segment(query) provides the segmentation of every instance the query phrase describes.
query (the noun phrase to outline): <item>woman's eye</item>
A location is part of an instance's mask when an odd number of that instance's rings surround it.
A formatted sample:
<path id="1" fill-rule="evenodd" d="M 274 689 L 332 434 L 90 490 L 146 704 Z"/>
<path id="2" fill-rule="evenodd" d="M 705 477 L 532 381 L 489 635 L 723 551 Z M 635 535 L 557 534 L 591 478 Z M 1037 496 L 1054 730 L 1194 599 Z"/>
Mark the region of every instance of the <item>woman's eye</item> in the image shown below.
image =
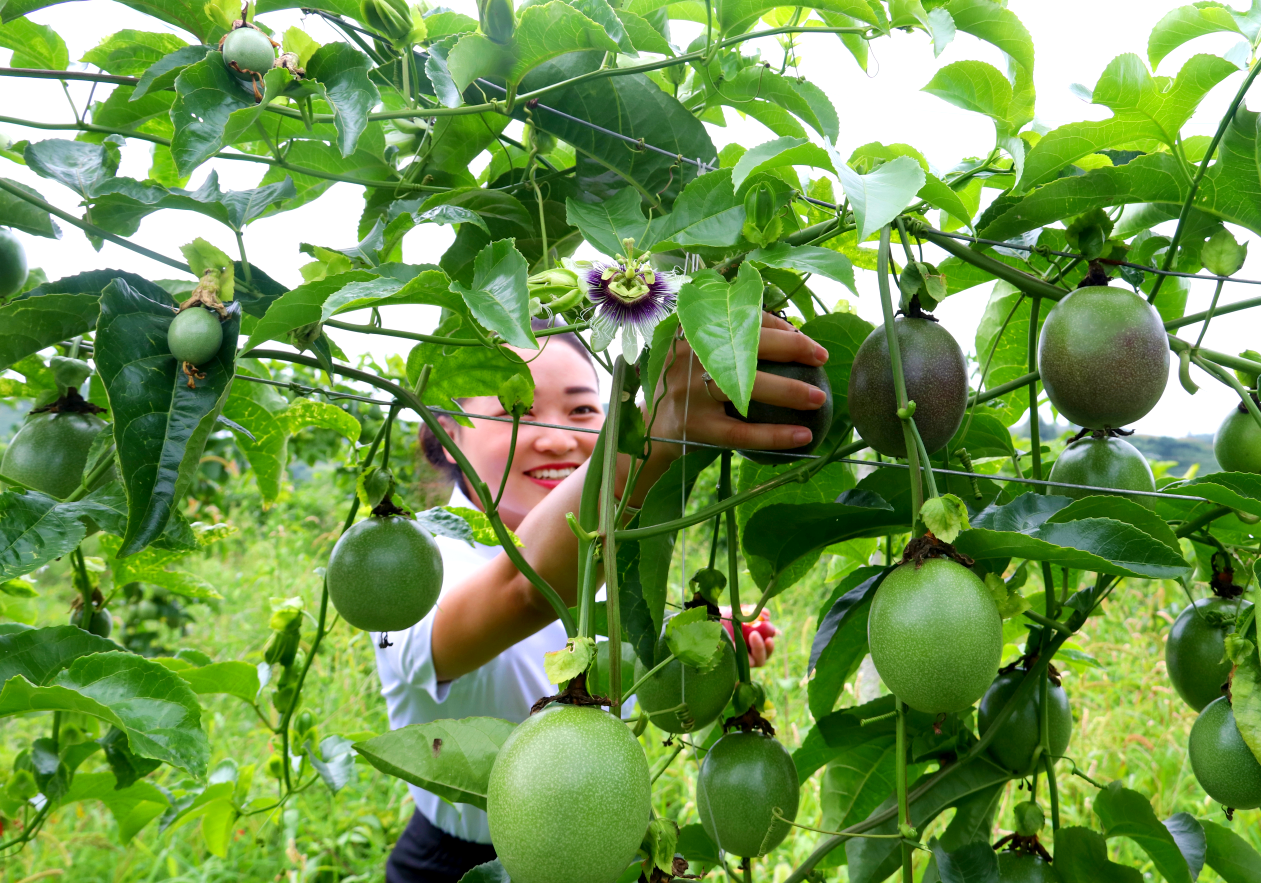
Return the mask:
<path id="1" fill-rule="evenodd" d="M 594 415 L 599 413 L 598 409 L 589 405 L 582 405 L 574 409 L 572 413 L 576 415 L 580 415 L 584 416 L 589 415 Z"/>

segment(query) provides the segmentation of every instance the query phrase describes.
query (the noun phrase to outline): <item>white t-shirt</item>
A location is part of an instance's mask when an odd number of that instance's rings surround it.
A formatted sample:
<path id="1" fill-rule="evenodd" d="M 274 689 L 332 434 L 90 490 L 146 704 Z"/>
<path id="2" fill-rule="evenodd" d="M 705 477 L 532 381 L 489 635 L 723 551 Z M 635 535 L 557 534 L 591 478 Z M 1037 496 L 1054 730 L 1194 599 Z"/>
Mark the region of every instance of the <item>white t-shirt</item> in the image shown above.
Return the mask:
<path id="1" fill-rule="evenodd" d="M 544 672 L 544 654 L 564 647 L 567 640 L 563 625 L 556 620 L 475 670 L 443 684 L 436 680 L 430 644 L 434 619 L 442 603 L 441 596 L 435 609 L 407 631 L 389 634 L 390 648 L 376 648 L 377 667 L 392 729 L 440 719 L 456 719 L 471 716 L 495 717 L 515 722 L 525 721 L 535 700 L 558 692 Z M 408 784 L 417 809 L 438 828 L 465 841 L 491 843 L 486 812 L 466 804 L 450 804 L 422 788 Z M 434 537 L 442 554 L 444 569 L 442 595 L 500 553 L 500 547 L 473 544 L 442 536 Z M 453 506 L 477 508 L 457 486 L 449 503 Z"/>

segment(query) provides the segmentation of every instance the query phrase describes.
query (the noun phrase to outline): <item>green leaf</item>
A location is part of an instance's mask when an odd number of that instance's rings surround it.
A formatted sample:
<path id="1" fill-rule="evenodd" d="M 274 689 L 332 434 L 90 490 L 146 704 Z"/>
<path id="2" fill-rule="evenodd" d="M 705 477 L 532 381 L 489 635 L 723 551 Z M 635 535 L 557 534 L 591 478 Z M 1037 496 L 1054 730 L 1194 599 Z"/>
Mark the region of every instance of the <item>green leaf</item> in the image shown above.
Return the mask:
<path id="1" fill-rule="evenodd" d="M 724 35 L 743 33 L 762 15 L 780 5 L 772 0 L 729 0 L 718 5 L 717 24 Z M 880 23 L 871 6 L 859 0 L 820 0 L 812 6 L 818 10 L 845 14 L 874 25 Z M 700 21 L 704 20 L 702 11 Z"/>
<path id="2" fill-rule="evenodd" d="M 577 228 L 586 240 L 599 251 L 610 257 L 625 253 L 624 239 L 634 239 L 637 251 L 648 251 L 655 243 L 657 230 L 653 230 L 648 220 L 644 216 L 639 193 L 632 188 L 625 188 L 603 202 L 583 202 L 570 198 L 566 198 L 566 221 Z"/>
<path id="3" fill-rule="evenodd" d="M 354 745 L 355 751 L 377 769 L 436 794 L 451 803 L 465 803 L 484 810 L 490 772 L 498 752 L 516 726 L 508 721 L 484 717 L 470 717 L 459 720 L 441 720 L 401 728 Z"/>
<path id="4" fill-rule="evenodd" d="M 590 667 L 595 655 L 595 644 L 592 638 L 576 637 L 569 640 L 565 647 L 557 650 L 544 653 L 544 667 L 547 678 L 552 684 L 562 684 L 585 672 Z"/>
<path id="5" fill-rule="evenodd" d="M 459 883 L 512 883 L 499 860 L 496 859 L 473 867 L 460 878 Z"/>
<path id="6" fill-rule="evenodd" d="M 372 61 L 365 55 L 345 42 L 333 42 L 318 48 L 307 64 L 304 85 L 316 86 L 331 107 L 337 132 L 337 146 L 344 158 L 355 152 L 359 138 L 367 124 L 367 115 L 380 101 L 380 92 L 367 76 Z"/>
<path id="7" fill-rule="evenodd" d="M 665 55 L 673 55 L 674 51 L 664 36 L 645 18 L 626 9 L 615 10 L 627 34 L 628 39 L 638 52 L 648 52 Z"/>
<path id="8" fill-rule="evenodd" d="M 177 78 L 184 69 L 203 60 L 211 48 L 198 44 L 174 50 L 151 64 L 142 74 L 132 95 L 132 100 L 138 100 L 151 92 L 156 93 L 172 88 Z"/>
<path id="9" fill-rule="evenodd" d="M 1181 554 L 1180 544 L 1171 527 L 1161 517 L 1145 506 L 1127 498 L 1107 495 L 1097 495 L 1075 500 L 1056 512 L 1048 519 L 1048 523 L 1063 523 L 1090 518 L 1107 518 L 1133 525 L 1161 543 L 1170 550 Z"/>
<path id="10" fill-rule="evenodd" d="M 127 178 L 117 177 L 103 181 L 94 188 L 92 220 L 106 229 L 124 235 L 132 235 L 137 231 L 143 218 L 162 208 L 189 210 L 211 217 L 235 231 L 242 230 L 247 224 L 261 216 L 272 206 L 297 195 L 291 179 L 287 177 L 279 182 L 251 190 L 222 192 L 219 187 L 217 171 L 212 170 L 201 186 L 195 191 L 164 187 Z"/>
<path id="11" fill-rule="evenodd" d="M 1108 857 L 1106 842 L 1103 836 L 1087 828 L 1079 827 L 1064 827 L 1055 832 L 1054 839 L 1055 868 L 1065 883 L 1142 883 L 1144 878 L 1140 871 L 1111 862 Z"/>
<path id="12" fill-rule="evenodd" d="M 86 199 L 92 196 L 96 186 L 117 172 L 119 161 L 119 145 L 112 141 L 96 144 L 58 139 L 51 139 L 28 144 L 24 155 L 28 166 L 39 175 L 58 181 Z"/>
<path id="13" fill-rule="evenodd" d="M 204 447 L 226 399 L 231 384 L 239 323 L 239 308 L 234 306 L 228 320 L 223 323 L 224 339 L 218 354 L 200 369 L 207 376 L 192 388 L 167 347 L 166 334 L 174 313 L 169 305 L 151 300 L 119 278 L 114 280 L 102 292 L 95 355 L 98 372 L 109 397 L 115 442 L 129 505 L 127 531 L 119 554 L 124 557 L 137 552 L 162 533 L 174 507 L 182 497 L 197 468 Z"/>
<path id="14" fill-rule="evenodd" d="M 77 547 L 87 533 L 77 503 L 62 504 L 52 497 L 35 491 L 21 492 L 14 489 L 0 494 L 0 581 L 5 581 L 30 572 L 70 552 Z"/>
<path id="15" fill-rule="evenodd" d="M 919 192 L 917 196 L 933 206 L 951 215 L 962 224 L 970 226 L 972 213 L 964 202 L 959 193 L 933 174 L 926 172 L 924 185 Z"/>
<path id="16" fill-rule="evenodd" d="M 895 787 L 896 755 L 895 739 L 886 736 L 835 747 L 827 750 L 834 757 L 828 761 L 820 781 L 820 806 L 823 818 L 820 824 L 830 830 L 840 830 L 862 821 L 874 811 Z M 846 857 L 843 849 L 837 849 L 824 860 L 826 865 L 845 863 Z M 807 743 L 815 736 L 823 742 L 817 727 L 807 737 Z"/>
<path id="17" fill-rule="evenodd" d="M 151 782 L 139 781 L 120 788 L 114 773 L 109 772 L 91 773 L 78 772 L 74 777 L 69 790 L 58 802 L 63 806 L 75 802 L 91 800 L 100 800 L 118 824 L 120 841 L 125 845 L 150 822 L 157 818 L 169 809 L 170 804 L 165 794 Z"/>
<path id="18" fill-rule="evenodd" d="M 1147 52 L 1151 64 L 1154 70 L 1168 54 L 1183 44 L 1198 37 L 1219 32 L 1243 33 L 1228 8 L 1223 5 L 1214 3 L 1205 3 L 1184 6 L 1173 10 L 1166 14 L 1149 33 Z"/>
<path id="19" fill-rule="evenodd" d="M 171 53 L 187 47 L 185 41 L 173 34 L 124 29 L 113 34 L 85 54 L 81 60 L 94 65 L 109 73 L 122 76 L 138 76 Z"/>
<path id="20" fill-rule="evenodd" d="M 696 178 L 686 186 L 675 202 L 672 213 L 653 220 L 650 232 L 639 237 L 647 244 L 639 243 L 639 249 L 652 248 L 661 251 L 690 246 L 729 247 L 738 242 L 745 217 L 744 204 L 736 199 L 730 169 L 721 169 Z M 636 209 L 636 220 L 643 225 L 642 211 Z"/>
<path id="21" fill-rule="evenodd" d="M 294 435 L 304 428 L 313 427 L 331 430 L 347 439 L 352 444 L 357 443 L 362 434 L 362 428 L 357 418 L 342 408 L 330 403 L 307 399 L 298 399 L 292 403 L 283 415 L 289 435 Z"/>
<path id="22" fill-rule="evenodd" d="M 1121 836 L 1129 838 L 1146 852 L 1158 872 L 1171 883 L 1191 883 L 1193 876 L 1172 834 L 1158 819 L 1147 798 L 1135 791 L 1124 788 L 1120 781 L 1115 781 L 1096 795 L 1093 807 L 1103 824 L 1106 838 Z"/>
<path id="23" fill-rule="evenodd" d="M 1007 131 L 1012 134 L 1033 118 L 1034 98 L 1034 39 L 1013 11 L 990 0 L 952 0 L 946 8 L 957 30 L 970 34 L 995 46 L 1012 59 L 1013 64 L 1013 99 L 1009 114 L 1010 127 Z M 1000 130 L 1000 140 L 1004 133 Z"/>
<path id="24" fill-rule="evenodd" d="M 1186 812 L 1173 814 L 1162 823 L 1172 836 L 1189 868 L 1192 880 L 1197 880 L 1204 867 L 1208 847 L 1204 829 L 1201 822 Z"/>
<path id="25" fill-rule="evenodd" d="M 845 684 L 854 674 L 868 650 L 867 620 L 872 600 L 888 570 L 878 567 L 861 567 L 845 577 L 833 592 L 834 600 L 820 619 L 811 647 L 808 671 L 813 673 L 808 685 L 808 700 L 812 715 L 819 720 L 832 712 Z"/>
<path id="26" fill-rule="evenodd" d="M 846 256 L 830 249 L 816 246 L 793 246 L 780 242 L 752 251 L 746 256 L 746 260 L 771 267 L 778 267 L 816 274 L 842 283 L 857 296 L 852 262 Z"/>
<path id="27" fill-rule="evenodd" d="M 285 340 L 289 332 L 323 320 L 323 304 L 335 293 L 353 283 L 382 282 L 381 278 L 368 271 L 356 270 L 307 283 L 287 292 L 271 303 L 266 313 L 255 326 L 241 351 L 246 352 L 269 340 Z M 387 285 L 395 280 L 388 280 Z"/>
<path id="28" fill-rule="evenodd" d="M 972 842 L 962 846 L 953 852 L 949 852 L 934 838 L 929 844 L 936 863 L 936 869 L 942 883 L 999 883 L 999 872 L 997 854 L 988 842 Z"/>
<path id="29" fill-rule="evenodd" d="M 200 778 L 204 775 L 210 749 L 200 721 L 200 710 L 193 692 L 182 680 L 154 661 L 126 652 L 110 651 L 81 657 L 43 683 L 34 683 L 20 675 L 9 679 L 0 693 L 0 716 L 52 710 L 85 713 L 114 725 L 125 733 L 134 754 L 161 760 Z"/>
<path id="30" fill-rule="evenodd" d="M 61 239 L 61 229 L 52 219 L 49 213 L 6 191 L 0 191 L 0 224 L 35 235 L 53 239 Z M 8 178 L 0 178 L 4 182 L 21 190 L 36 198 L 43 199 L 42 194 L 28 186 Z"/>
<path id="31" fill-rule="evenodd" d="M 307 757 L 331 793 L 335 794 L 348 783 L 354 775 L 355 759 L 352 742 L 340 736 L 333 735 L 322 740 L 317 752 L 309 741 L 304 747 Z"/>
<path id="32" fill-rule="evenodd" d="M 737 162 L 732 172 L 732 184 L 738 192 L 745 180 L 755 173 L 785 166 L 803 165 L 835 172 L 832 161 L 827 151 L 803 138 L 782 137 L 759 145 L 745 152 Z"/>
<path id="33" fill-rule="evenodd" d="M 682 663 L 704 672 L 714 668 L 722 659 L 722 643 L 725 639 L 723 626 L 717 622 L 709 621 L 706 607 L 694 607 L 673 616 L 665 624 L 665 638 L 668 649 Z"/>
<path id="34" fill-rule="evenodd" d="M 659 818 L 650 819 L 647 831 L 641 847 L 647 854 L 651 862 L 652 867 L 663 871 L 672 876 L 674 858 L 677 850 L 679 830 L 678 824 L 672 820 Z"/>
<path id="35" fill-rule="evenodd" d="M 222 596 L 206 581 L 189 572 L 167 569 L 170 564 L 185 556 L 186 550 L 181 548 L 169 551 L 150 547 L 124 559 L 113 558 L 109 562 L 117 585 L 124 585 L 131 582 L 144 582 L 159 586 L 175 594 L 200 600 L 221 600 Z M 101 550 L 112 556 L 116 556 L 120 547 L 120 539 L 111 536 L 101 538 Z"/>
<path id="36" fill-rule="evenodd" d="M 173 82 L 177 97 L 170 111 L 175 133 L 169 147 L 180 175 L 186 175 L 228 143 L 227 132 L 231 116 L 238 111 L 254 112 L 261 107 L 225 65 L 220 53 L 211 51 L 201 60 L 184 68 Z M 268 77 L 278 76 L 270 71 Z"/>
<path id="37" fill-rule="evenodd" d="M 230 4 L 223 6 L 213 3 L 203 3 L 198 0 L 122 0 L 123 4 L 141 13 L 152 16 L 190 33 L 203 42 L 216 42 L 229 28 L 233 19 L 239 12 L 239 6 L 234 10 Z M 32 11 L 57 5 L 68 0 L 13 0 L 3 7 L 3 21 L 8 22 Z"/>
<path id="38" fill-rule="evenodd" d="M 952 543 L 961 531 L 968 528 L 968 516 L 966 508 L 960 499 L 952 494 L 947 494 L 925 501 L 920 511 L 920 518 L 933 534 L 945 542 Z"/>
<path id="39" fill-rule="evenodd" d="M 840 431 L 849 424 L 848 397 L 849 378 L 857 349 L 875 328 L 856 314 L 835 312 L 812 319 L 801 328 L 802 332 L 827 349 L 829 356 L 828 362 L 823 366 L 828 377 L 832 392 L 834 414 L 832 431 Z"/>
<path id="40" fill-rule="evenodd" d="M 989 390 L 1022 376 L 1028 372 L 1028 347 L 1031 307 L 1028 299 L 1007 282 L 996 282 L 976 332 L 975 350 L 983 366 L 988 359 L 989 368 L 985 375 L 984 389 Z M 989 402 L 990 413 L 1007 426 L 1016 422 L 1028 410 L 1028 390 L 1022 388 Z M 1044 322 L 1047 311 L 1040 311 L 1039 322 Z M 979 406 L 975 411 L 978 416 L 987 412 Z"/>
<path id="41" fill-rule="evenodd" d="M 805 133 L 795 120 L 799 119 L 830 143 L 834 143 L 839 135 L 839 120 L 835 109 L 822 89 L 811 82 L 777 74 L 759 65 L 752 65 L 741 70 L 732 77 L 722 79 L 721 86 L 710 99 L 710 106 L 727 105 L 764 121 L 776 134 L 802 137 Z M 775 118 L 782 121 L 779 126 L 770 125 L 772 121 L 767 114 L 773 112 Z"/>
<path id="42" fill-rule="evenodd" d="M 1261 855 L 1240 836 L 1228 828 L 1207 820 L 1199 820 L 1207 841 L 1206 863 L 1228 883 L 1259 883 L 1261 879 Z"/>
<path id="43" fill-rule="evenodd" d="M 1049 520 L 1053 514 L 1068 505 L 1065 498 L 1026 493 L 1007 504 L 990 506 L 972 521 L 972 528 L 960 534 L 954 545 L 963 553 L 977 559 L 1017 557 L 1044 561 L 1061 566 L 1116 575 L 1175 579 L 1186 572 L 1187 566 L 1181 555 L 1136 527 L 1110 518 L 1092 517 L 1061 523 Z"/>
<path id="44" fill-rule="evenodd" d="M 9 66 L 19 68 L 66 70 L 69 62 L 68 52 L 65 42 L 51 27 L 11 15 L 11 6 L 5 6 L 4 11 L 4 24 L 0 26 L 0 47 L 14 50 Z"/>
<path id="45" fill-rule="evenodd" d="M 254 702 L 261 688 L 257 667 L 249 663 L 235 660 L 212 663 L 202 666 L 197 666 L 180 657 L 158 657 L 157 660 L 187 683 L 194 692 L 200 695 L 215 694 L 225 694 L 234 696 L 249 704 Z"/>
<path id="46" fill-rule="evenodd" d="M 19 674 L 35 684 L 45 684 L 80 657 L 120 649 L 113 642 L 97 636 L 75 626 L 66 625 L 35 629 L 0 635 L 0 685 Z"/>
<path id="47" fill-rule="evenodd" d="M 403 284 L 387 276 L 374 280 L 359 282 L 352 282 L 331 294 L 324 302 L 321 309 L 320 322 L 339 314 L 368 308 L 410 304 L 428 304 L 461 314 L 466 310 L 463 301 L 454 293 L 450 291 L 450 280 L 444 272 L 429 265 L 422 265 L 428 267 Z M 385 268 L 377 268 L 376 272 L 382 272 Z"/>
<path id="48" fill-rule="evenodd" d="M 442 225 L 452 225 L 460 223 L 471 223 L 479 227 L 490 236 L 490 231 L 486 223 L 479 214 L 470 209 L 455 205 L 448 205 L 444 204 L 416 214 L 415 219 L 417 223 L 434 223 Z"/>
<path id="49" fill-rule="evenodd" d="M 458 89 L 462 92 L 480 77 L 497 77 L 506 80 L 510 88 L 520 83 L 525 75 L 545 62 L 569 53 L 591 50 L 617 53 L 622 50 L 601 25 L 573 6 L 559 0 L 531 6 L 520 12 L 511 39 L 502 45 L 479 33 L 465 34 L 448 53 L 447 66 Z"/>
<path id="50" fill-rule="evenodd" d="M 980 61 L 966 60 L 952 63 L 939 69 L 922 91 L 928 92 L 962 109 L 983 114 L 998 122 L 1007 123 L 1012 97 L 1012 87 L 1004 75 L 991 65 Z"/>
<path id="51" fill-rule="evenodd" d="M 229 396 L 223 407 L 222 414 L 245 431 L 233 428 L 235 442 L 238 448 L 245 456 L 254 474 L 265 507 L 269 505 L 279 496 L 285 471 L 289 425 L 283 414 L 275 414 L 267 406 L 268 402 L 262 389 L 270 393 L 272 389 L 244 381 L 233 385 Z"/>
<path id="52" fill-rule="evenodd" d="M 479 252 L 474 263 L 474 274 L 471 286 L 466 287 L 457 282 L 450 283 L 450 290 L 462 296 L 471 313 L 483 326 L 497 333 L 509 344 L 528 349 L 537 349 L 538 345 L 531 326 L 527 280 L 528 268 L 525 260 L 515 247 L 513 240 L 499 240 L 488 245 Z"/>
<path id="53" fill-rule="evenodd" d="M 1169 493 L 1190 495 L 1203 497 L 1221 505 L 1252 515 L 1261 515 L 1261 476 L 1250 473 L 1236 473 L 1218 472 L 1187 481 L 1175 482 L 1160 489 Z"/>
<path id="54" fill-rule="evenodd" d="M 763 281 L 753 265 L 746 262 L 741 264 L 736 280 L 729 284 L 717 273 L 711 270 L 699 273 L 679 290 L 677 312 L 688 340 L 706 370 L 742 415 L 747 414 L 755 374 L 761 322 Z"/>
<path id="55" fill-rule="evenodd" d="M 467 507 L 445 506 L 445 510 L 463 519 L 467 524 L 470 530 L 474 541 L 486 545 L 501 545 L 487 515 L 480 510 Z M 516 547 L 524 547 L 524 543 L 509 530 L 508 534 Z"/>
<path id="56" fill-rule="evenodd" d="M 480 346 L 466 346 L 446 348 L 439 344 L 418 344 L 409 354 L 407 362 L 408 383 L 414 385 L 419 378 L 422 367 L 427 363 L 433 367 L 423 397 L 426 404 L 446 409 L 459 410 L 456 399 L 469 397 L 498 395 L 499 390 L 510 377 L 520 375 L 532 380 L 528 367 L 515 352 L 502 348 L 492 349 Z"/>
<path id="57" fill-rule="evenodd" d="M 837 173 L 854 214 L 858 229 L 858 240 L 862 241 L 896 218 L 899 213 L 907 207 L 926 183 L 925 172 L 912 157 L 901 156 L 885 163 L 866 175 L 860 175 L 847 165 L 837 162 Z"/>

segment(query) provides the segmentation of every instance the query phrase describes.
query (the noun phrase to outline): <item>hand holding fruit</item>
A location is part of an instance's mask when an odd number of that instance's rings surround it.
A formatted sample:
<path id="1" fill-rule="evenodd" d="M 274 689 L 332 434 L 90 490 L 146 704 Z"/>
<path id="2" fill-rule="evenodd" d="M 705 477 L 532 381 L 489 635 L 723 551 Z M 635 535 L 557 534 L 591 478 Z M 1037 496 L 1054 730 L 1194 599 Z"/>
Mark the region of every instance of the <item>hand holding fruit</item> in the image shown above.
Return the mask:
<path id="1" fill-rule="evenodd" d="M 774 650 L 774 639 L 781 631 L 771 622 L 767 611 L 763 609 L 755 621 L 741 623 L 742 630 L 749 656 L 750 667 L 755 668 L 764 666 Z M 722 624 L 734 642 L 734 631 L 730 607 L 721 607 Z M 745 616 L 753 611 L 753 605 L 741 605 Z"/>

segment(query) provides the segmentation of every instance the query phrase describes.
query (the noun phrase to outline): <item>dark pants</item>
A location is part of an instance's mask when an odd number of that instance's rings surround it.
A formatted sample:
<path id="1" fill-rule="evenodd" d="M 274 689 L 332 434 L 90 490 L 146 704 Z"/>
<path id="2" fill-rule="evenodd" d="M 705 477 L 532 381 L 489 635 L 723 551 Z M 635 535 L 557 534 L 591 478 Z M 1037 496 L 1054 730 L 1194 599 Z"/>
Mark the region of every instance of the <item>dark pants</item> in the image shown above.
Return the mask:
<path id="1" fill-rule="evenodd" d="M 457 883 L 464 874 L 478 865 L 494 860 L 497 856 L 492 845 L 471 842 L 455 837 L 437 828 L 421 813 L 416 811 L 387 860 L 385 876 L 387 883 Z"/>

